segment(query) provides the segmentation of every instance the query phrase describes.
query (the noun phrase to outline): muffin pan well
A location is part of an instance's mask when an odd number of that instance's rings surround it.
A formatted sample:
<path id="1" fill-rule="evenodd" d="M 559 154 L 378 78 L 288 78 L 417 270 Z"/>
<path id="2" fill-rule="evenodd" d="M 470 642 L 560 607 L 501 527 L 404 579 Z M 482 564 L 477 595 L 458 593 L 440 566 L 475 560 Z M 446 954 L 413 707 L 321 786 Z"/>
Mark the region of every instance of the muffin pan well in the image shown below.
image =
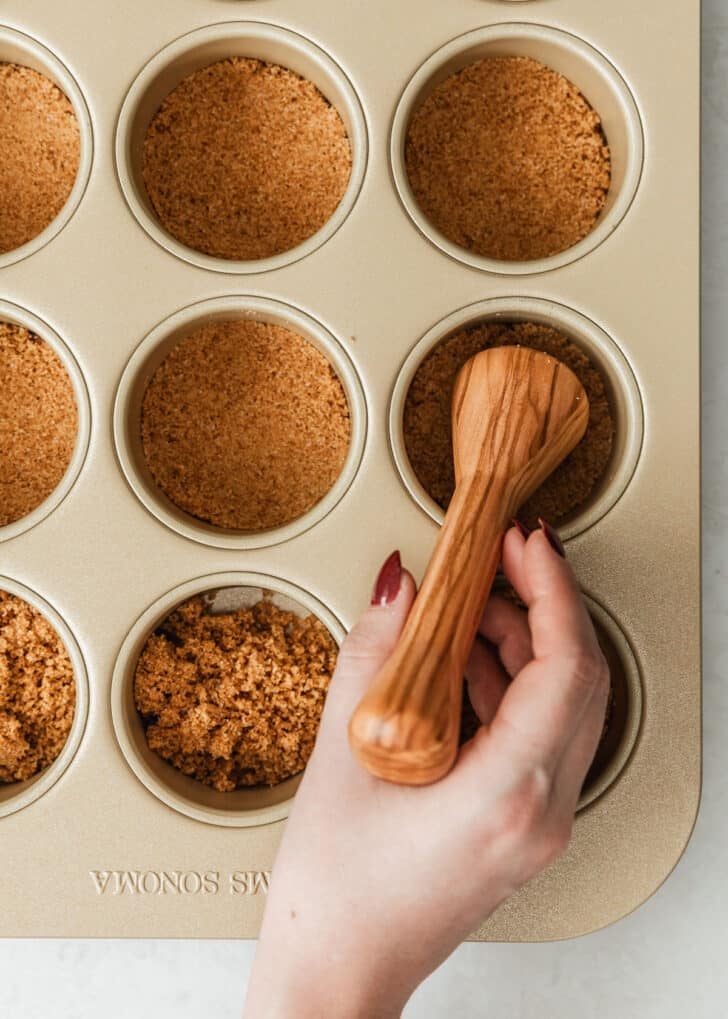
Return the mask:
<path id="1" fill-rule="evenodd" d="M 220 792 L 185 776 L 149 751 L 134 703 L 133 672 L 147 637 L 184 600 L 208 591 L 235 607 L 267 593 L 282 607 L 319 617 L 338 644 L 367 602 L 378 566 L 395 547 L 417 577 L 424 571 L 443 513 L 417 481 L 403 441 L 403 408 L 410 382 L 426 354 L 450 335 L 484 322 L 534 322 L 554 328 L 584 350 L 604 379 L 615 431 L 607 470 L 587 501 L 558 526 L 610 658 L 615 694 L 603 747 L 585 786 L 571 844 L 564 857 L 506 902 L 472 937 L 481 940 L 534 941 L 576 936 L 615 921 L 642 903 L 670 873 L 691 834 L 700 794 L 699 382 L 698 249 L 699 2 L 690 0 L 664 18 L 664 3 L 616 0 L 606 8 L 571 0 L 509 4 L 488 0 L 429 3 L 375 1 L 342 17 L 334 0 L 180 3 L 158 0 L 152 17 L 140 0 L 115 8 L 79 0 L 71 12 L 46 0 L 8 0 L 0 17 L 0 58 L 46 73 L 70 99 L 80 128 L 80 167 L 70 196 L 56 219 L 33 241 L 0 257 L 0 319 L 29 329 L 52 346 L 71 378 L 79 416 L 76 446 L 60 484 L 34 512 L 0 530 L 0 588 L 33 604 L 54 625 L 71 657 L 78 691 L 73 726 L 61 756 L 30 782 L 0 786 L 0 836 L 5 848 L 0 935 L 254 937 L 258 931 L 273 860 L 299 776 L 273 787 Z M 165 357 L 197 327 L 247 319 L 286 328 L 317 348 L 337 376 L 349 407 L 350 437 L 340 474 L 319 500 L 294 519 L 263 530 L 218 527 L 180 508 L 158 487 L 145 462 L 141 430 L 144 392 Z M 527 56 L 566 76 L 599 114 L 610 150 L 612 184 L 594 229 L 566 251 L 527 263 L 481 258 L 445 240 L 424 217 L 409 189 L 403 162 L 407 124 L 433 87 L 474 61 L 495 56 Z M 300 244 L 265 258 L 227 259 L 193 250 L 162 228 L 143 184 L 143 145 L 148 126 L 165 97 L 189 74 L 232 56 L 278 64 L 314 84 L 340 115 L 351 146 L 351 177 L 330 219 Z"/>
<path id="2" fill-rule="evenodd" d="M 93 142 L 90 113 L 80 87 L 61 59 L 37 39 L 0 23 L 0 65 L 4 72 L 1 133 L 5 138 L 3 177 L 3 197 L 0 203 L 0 268 L 22 259 L 42 247 L 63 228 L 75 212 L 87 185 L 93 157 Z M 25 80 L 15 81 L 11 76 L 19 71 Z M 20 221 L 15 229 L 11 229 L 14 214 Z"/>
<path id="3" fill-rule="evenodd" d="M 405 411 L 408 394 L 419 369 L 429 354 L 448 339 L 469 329 L 490 323 L 507 325 L 531 323 L 554 330 L 584 352 L 601 379 L 608 401 L 613 429 L 610 452 L 605 467 L 586 498 L 562 519 L 555 520 L 562 538 L 570 538 L 590 527 L 611 508 L 624 492 L 636 468 L 642 446 L 644 427 L 642 400 L 634 374 L 618 345 L 598 325 L 574 310 L 540 299 L 515 297 L 508 299 L 489 299 L 460 309 L 433 326 L 411 350 L 401 369 L 394 387 L 389 410 L 390 441 L 394 458 L 403 480 L 415 500 L 440 524 L 444 518 L 444 511 L 422 484 L 408 454 Z M 538 493 L 531 501 L 538 509 Z"/>
<path id="4" fill-rule="evenodd" d="M 337 230 L 350 211 L 361 188 L 367 160 L 367 132 L 363 111 L 357 96 L 344 72 L 331 57 L 308 39 L 281 26 L 250 22 L 206 26 L 173 41 L 155 56 L 140 73 L 126 97 L 119 120 L 116 138 L 116 155 L 120 181 L 132 211 L 151 236 L 174 253 L 201 266 L 223 272 L 255 273 L 279 267 L 309 254 Z M 162 103 L 193 73 L 230 58 L 246 58 L 287 69 L 314 85 L 340 116 L 348 137 L 351 153 L 351 167 L 343 196 L 315 232 L 277 250 L 250 258 L 220 257 L 185 243 L 161 226 L 145 177 L 145 144 L 150 126 Z M 154 190 L 166 198 L 166 206 L 174 204 L 174 189 L 190 192 L 176 197 L 187 205 L 187 219 L 198 219 L 195 201 L 213 202 L 214 194 L 202 198 L 194 193 L 199 181 L 158 182 Z M 293 138 L 281 144 L 280 167 L 260 159 L 259 164 L 280 179 L 286 176 L 285 160 L 291 159 L 290 141 L 298 141 L 293 123 L 286 125 Z M 216 134 L 203 109 L 189 112 L 189 118 L 208 133 L 208 147 L 216 141 Z M 285 211 L 276 204 L 283 200 L 282 188 L 276 188 L 274 211 L 279 233 L 285 234 Z M 256 175 L 256 164 L 248 166 L 247 190 L 261 192 L 267 183 Z M 258 210 L 261 247 L 274 247 L 265 218 Z M 176 216 L 188 235 L 202 233 L 200 227 L 185 221 L 183 210 Z M 313 183 L 325 191 L 319 197 L 325 205 L 331 205 L 325 183 L 313 179 Z M 225 104 L 225 85 L 219 87 L 219 102 Z M 294 179 L 289 188 L 289 200 L 298 181 Z M 262 121 L 258 133 L 271 127 Z M 164 128 L 167 132 L 174 127 L 174 120 Z M 296 104 L 296 97 L 289 97 L 288 105 Z M 148 174 L 154 175 L 154 167 L 147 166 Z"/>
<path id="5" fill-rule="evenodd" d="M 280 782 L 272 787 L 258 786 L 227 792 L 220 792 L 182 774 L 150 749 L 145 738 L 141 719 L 134 703 L 134 674 L 140 653 L 148 637 L 173 610 L 192 597 L 204 595 L 210 603 L 211 612 L 223 613 L 249 607 L 268 597 L 276 607 L 302 617 L 313 615 L 323 623 L 338 644 L 343 639 L 344 631 L 339 621 L 320 603 L 308 593 L 280 580 L 255 574 L 224 574 L 200 579 L 182 586 L 162 597 L 137 620 L 127 636 L 118 658 L 112 682 L 112 709 L 115 732 L 121 748 L 130 766 L 149 791 L 179 812 L 210 824 L 237 827 L 264 825 L 285 818 L 301 775 Z"/>
<path id="6" fill-rule="evenodd" d="M 409 81 L 397 108 L 391 136 L 391 155 L 394 177 L 402 202 L 415 223 L 429 239 L 448 254 L 482 270 L 514 274 L 535 273 L 553 269 L 579 258 L 595 248 L 616 228 L 628 209 L 638 188 L 643 163 L 643 132 L 639 111 L 631 91 L 619 72 L 604 55 L 577 35 L 541 24 L 488 25 L 465 34 L 449 42 L 427 59 Z M 557 73 L 575 86 L 598 116 L 610 153 L 610 182 L 604 206 L 594 227 L 572 244 L 552 254 L 516 260 L 475 253 L 449 239 L 423 212 L 415 196 L 407 169 L 406 153 L 409 129 L 414 116 L 433 91 L 451 77 L 479 61 L 510 57 L 529 58 Z M 562 99 L 557 86 L 547 98 L 539 117 L 554 117 L 553 105 Z M 506 221 L 507 195 L 502 195 L 502 220 Z M 457 158 L 464 163 L 472 157 L 465 148 Z M 455 103 L 451 117 L 464 116 Z M 500 126 L 507 113 L 504 109 L 497 121 Z M 570 158 L 583 158 L 583 153 L 578 152 Z M 540 118 L 534 117 L 533 129 Z"/>
<path id="7" fill-rule="evenodd" d="M 37 316 L 9 302 L 0 301 L 0 327 L 4 326 L 10 335 L 21 339 L 21 344 L 9 341 L 6 348 L 7 363 L 0 365 L 0 375 L 4 400 L 0 411 L 2 442 L 0 477 L 0 542 L 21 534 L 45 518 L 65 497 L 74 485 L 85 459 L 90 439 L 90 405 L 87 387 L 75 358 L 59 335 Z M 31 349 L 34 343 L 45 346 L 52 356 Z M 15 352 L 12 361 L 8 355 L 14 346 Z"/>
<path id="8" fill-rule="evenodd" d="M 24 620 L 21 626 L 15 620 L 9 626 L 8 634 L 3 636 L 3 651 L 9 651 L 12 660 L 17 664 L 27 655 L 26 667 L 30 670 L 29 682 L 38 683 L 40 690 L 37 701 L 25 697 L 26 713 L 42 712 L 42 716 L 31 721 L 32 730 L 24 731 L 21 720 L 19 737 L 34 750 L 44 738 L 53 752 L 34 766 L 33 772 L 18 780 L 0 782 L 0 818 L 5 817 L 33 803 L 50 790 L 70 765 L 83 737 L 88 711 L 88 681 L 83 657 L 73 635 L 60 615 L 35 592 L 8 578 L 0 576 L 0 592 L 22 611 L 29 609 L 31 615 L 42 622 L 42 630 L 32 621 Z M 61 675 L 67 671 L 73 675 L 74 688 L 70 709 L 60 701 L 66 697 L 57 688 L 65 678 Z M 11 687 L 19 684 L 20 678 L 11 667 L 9 676 L 3 668 L 5 682 Z M 47 740 L 48 725 L 59 728 L 60 739 Z M 6 715 L 5 690 L 3 690 L 3 715 Z"/>
<path id="9" fill-rule="evenodd" d="M 211 299 L 180 310 L 153 329 L 134 352 L 125 369 L 117 393 L 114 411 L 114 433 L 118 457 L 128 481 L 140 499 L 160 520 L 187 537 L 207 544 L 231 548 L 249 548 L 278 543 L 304 531 L 324 517 L 343 496 L 355 476 L 362 457 L 366 432 L 366 405 L 363 390 L 355 368 L 344 347 L 324 326 L 302 311 L 278 301 L 251 296 Z M 327 360 L 343 390 L 349 412 L 347 452 L 337 476 L 329 486 L 319 486 L 319 496 L 305 512 L 274 526 L 246 530 L 220 526 L 185 511 L 175 504 L 155 481 L 144 450 L 142 421 L 144 398 L 157 371 L 177 345 L 202 328 L 237 321 L 252 321 L 283 328 L 309 344 Z M 283 410 L 290 399 L 298 400 L 302 419 L 306 414 L 306 385 L 301 385 L 293 395 L 285 385 L 285 373 L 281 371 L 279 400 Z M 266 464 L 267 454 L 256 467 L 279 475 L 278 488 L 292 466 L 281 443 L 278 452 L 284 462 Z M 298 440 L 291 455 L 306 453 Z M 312 472 L 316 470 L 316 458 L 310 455 Z M 239 408 L 228 407 L 227 414 L 239 413 Z M 216 424 L 224 426 L 224 416 Z"/>

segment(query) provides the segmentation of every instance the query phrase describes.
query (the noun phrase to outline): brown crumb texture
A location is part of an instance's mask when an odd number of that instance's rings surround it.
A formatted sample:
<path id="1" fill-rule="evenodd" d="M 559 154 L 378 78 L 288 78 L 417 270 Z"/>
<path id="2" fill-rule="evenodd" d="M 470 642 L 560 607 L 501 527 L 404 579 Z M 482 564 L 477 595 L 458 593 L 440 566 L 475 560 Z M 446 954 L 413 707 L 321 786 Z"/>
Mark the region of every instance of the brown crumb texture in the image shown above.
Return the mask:
<path id="1" fill-rule="evenodd" d="M 72 383 L 59 357 L 48 344 L 27 330 L 14 324 L 0 322 L 0 474 L 0 526 L 4 526 L 25 516 L 43 502 L 59 484 L 70 463 L 76 439 L 78 423 L 77 408 Z"/>
<path id="2" fill-rule="evenodd" d="M 75 710 L 75 683 L 72 665 L 65 647 L 55 630 L 43 615 L 23 600 L 0 590 L 0 784 L 26 780 L 48 766 L 59 756 L 69 734 Z"/>
<path id="3" fill-rule="evenodd" d="M 248 58 L 225 59 L 190 74 L 168 95 L 150 123 L 143 145 L 143 180 L 156 215 L 164 228 L 186 246 L 218 258 L 247 260 L 269 257 L 291 249 L 315 234 L 334 213 L 348 186 L 352 164 L 350 143 L 340 115 L 312 82 L 283 67 Z"/>
<path id="4" fill-rule="evenodd" d="M 583 385 L 589 401 L 589 419 L 586 433 L 578 445 L 522 507 L 519 516 L 528 527 L 536 526 L 539 515 L 554 525 L 574 514 L 587 502 L 605 471 L 610 459 L 614 433 L 612 412 L 602 375 L 581 348 L 557 331 L 544 325 L 529 322 L 517 323 L 486 322 L 452 335 L 429 353 L 416 372 L 406 398 L 403 421 L 405 445 L 410 462 L 420 482 L 428 493 L 443 509 L 447 508 L 454 490 L 454 469 L 452 457 L 451 404 L 453 388 L 458 371 L 469 358 L 490 347 L 517 345 L 540 350 L 554 357 L 571 369 Z"/>
<path id="5" fill-rule="evenodd" d="M 197 596 L 176 609 L 147 641 L 137 664 L 134 689 L 136 707 L 142 717 L 149 747 L 181 772 L 222 792 L 260 784 L 273 786 L 303 770 L 312 751 L 327 690 L 336 661 L 337 645 L 324 625 L 315 616 L 300 617 L 265 600 L 231 613 L 211 614 L 203 596 Z"/>
<path id="6" fill-rule="evenodd" d="M 341 472 L 349 446 L 351 424 L 347 400 L 339 378 L 325 356 L 303 337 L 281 326 L 248 320 L 205 324 L 178 343 L 156 371 L 143 397 L 141 428 L 144 455 L 155 482 L 177 506 L 201 520 L 224 528 L 253 531 L 281 526 L 304 514 L 328 492 Z"/>
<path id="7" fill-rule="evenodd" d="M 433 90 L 411 119 L 406 138 L 405 157 L 407 174 L 415 197 L 425 215 L 449 241 L 476 254 L 500 260 L 525 261 L 548 257 L 572 247 L 592 230 L 604 206 L 611 181 L 610 154 L 599 117 L 578 89 L 565 77 L 531 58 L 509 56 L 483 59 L 450 76 Z"/>
<path id="8" fill-rule="evenodd" d="M 71 103 L 64 93 L 44 75 L 30 68 L 9 63 L 0 63 L 0 214 L 0 254 L 21 246 L 42 232 L 58 214 L 69 197 L 77 175 L 80 159 L 80 135 L 78 122 Z"/>

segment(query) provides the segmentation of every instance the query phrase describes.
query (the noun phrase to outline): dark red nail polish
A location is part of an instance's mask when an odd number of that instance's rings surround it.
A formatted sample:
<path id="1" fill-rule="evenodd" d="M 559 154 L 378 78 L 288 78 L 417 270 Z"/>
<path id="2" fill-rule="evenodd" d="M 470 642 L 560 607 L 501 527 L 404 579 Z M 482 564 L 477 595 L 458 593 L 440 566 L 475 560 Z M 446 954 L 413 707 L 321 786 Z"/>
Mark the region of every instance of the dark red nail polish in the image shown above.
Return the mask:
<path id="1" fill-rule="evenodd" d="M 400 552 L 395 550 L 385 561 L 377 578 L 371 600 L 371 605 L 386 605 L 391 603 L 395 600 L 400 589 L 402 572 Z"/>
<path id="2" fill-rule="evenodd" d="M 547 522 L 540 518 L 539 519 L 539 524 L 545 536 L 556 553 L 563 558 L 566 558 L 566 553 L 563 545 L 557 533 Z"/>
<path id="3" fill-rule="evenodd" d="M 527 540 L 532 532 L 519 520 L 514 517 L 511 522 L 512 526 L 515 527 L 524 539 Z"/>

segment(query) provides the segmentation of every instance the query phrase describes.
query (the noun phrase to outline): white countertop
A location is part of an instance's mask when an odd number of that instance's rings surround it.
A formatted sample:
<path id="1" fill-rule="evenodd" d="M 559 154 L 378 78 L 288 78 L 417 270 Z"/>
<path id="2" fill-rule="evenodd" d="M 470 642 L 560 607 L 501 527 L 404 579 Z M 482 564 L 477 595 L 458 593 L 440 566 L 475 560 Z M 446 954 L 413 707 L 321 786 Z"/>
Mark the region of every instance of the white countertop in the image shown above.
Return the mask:
<path id="1" fill-rule="evenodd" d="M 728 1014 L 728 926 L 724 889 L 728 888 L 728 616 L 728 290 L 728 7 L 724 0 L 704 0 L 704 211 L 703 282 L 704 434 L 703 438 L 705 719 L 703 802 L 695 834 L 680 864 L 663 888 L 633 915 L 598 934 L 573 941 L 541 945 L 464 945 L 420 988 L 405 1013 L 407 1019 L 430 1019 L 447 1015 L 470 1019 L 719 1019 Z M 0 1015 L 21 1019 L 148 1019 L 238 1019 L 255 945 L 249 943 L 179 941 L 54 941 L 0 941 Z"/>

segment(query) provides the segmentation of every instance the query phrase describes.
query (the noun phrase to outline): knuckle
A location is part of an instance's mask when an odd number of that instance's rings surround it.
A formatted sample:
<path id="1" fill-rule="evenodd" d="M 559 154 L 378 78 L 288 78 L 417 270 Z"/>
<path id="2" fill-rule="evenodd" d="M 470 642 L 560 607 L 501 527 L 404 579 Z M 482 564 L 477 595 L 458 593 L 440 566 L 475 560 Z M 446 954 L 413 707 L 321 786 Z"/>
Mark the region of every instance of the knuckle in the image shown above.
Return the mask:
<path id="1" fill-rule="evenodd" d="M 339 650 L 339 661 L 345 660 L 353 664 L 359 662 L 369 660 L 376 651 L 376 645 L 367 627 L 360 620 L 345 637 Z"/>
<path id="2" fill-rule="evenodd" d="M 529 842 L 538 839 L 546 821 L 552 794 L 552 778 L 542 767 L 533 767 L 523 777 L 509 797 L 507 809 L 504 813 L 503 820 L 506 835 L 511 840 L 520 843 Z"/>
<path id="3" fill-rule="evenodd" d="M 610 668 L 606 659 L 600 649 L 599 655 L 600 665 L 597 681 L 600 688 L 605 697 L 608 692 L 611 682 Z"/>
<path id="4" fill-rule="evenodd" d="M 570 670 L 575 681 L 580 685 L 590 690 L 602 688 L 609 684 L 609 668 L 601 649 L 597 648 L 593 649 L 582 649 L 573 656 L 570 663 Z"/>
<path id="5" fill-rule="evenodd" d="M 378 608 L 369 607 L 359 618 L 342 643 L 339 654 L 351 661 L 368 661 L 373 658 L 380 659 L 389 655 L 396 644 L 401 627 Z"/>
<path id="6" fill-rule="evenodd" d="M 570 841 L 572 828 L 571 824 L 558 824 L 550 827 L 543 832 L 540 840 L 537 864 L 539 870 L 545 868 L 561 856 L 565 851 Z"/>
<path id="7" fill-rule="evenodd" d="M 563 817 L 558 810 L 554 800 L 554 783 L 549 773 L 542 768 L 533 767 L 519 782 L 509 795 L 502 811 L 497 840 L 504 860 L 511 869 L 514 887 L 518 887 L 551 864 L 563 854 L 571 839 L 573 817 Z"/>

